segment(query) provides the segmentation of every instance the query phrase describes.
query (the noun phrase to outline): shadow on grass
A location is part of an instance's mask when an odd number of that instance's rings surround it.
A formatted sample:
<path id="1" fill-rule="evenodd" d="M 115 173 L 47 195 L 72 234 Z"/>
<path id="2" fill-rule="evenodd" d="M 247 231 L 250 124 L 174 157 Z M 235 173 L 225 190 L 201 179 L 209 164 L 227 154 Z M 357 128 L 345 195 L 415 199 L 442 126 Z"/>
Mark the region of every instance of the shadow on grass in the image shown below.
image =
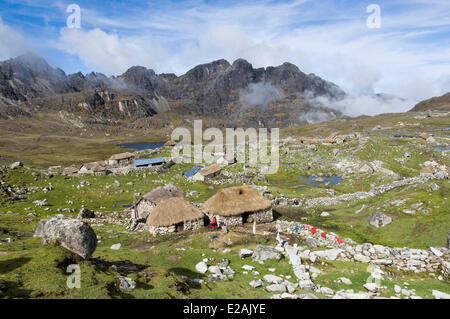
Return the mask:
<path id="1" fill-rule="evenodd" d="M 31 260 L 31 258 L 25 257 L 21 257 L 19 258 L 15 258 L 7 260 L 0 261 L 0 274 L 8 273 L 9 272 L 13 270 L 22 266 L 27 263 Z"/>
<path id="2" fill-rule="evenodd" d="M 11 298 L 30 298 L 30 293 L 31 295 L 32 290 L 24 289 L 19 283 L 10 281 L 0 281 L 0 299 Z"/>
<path id="3" fill-rule="evenodd" d="M 206 276 L 188 269 L 179 267 L 175 267 L 177 268 L 172 268 L 168 270 L 169 272 L 179 276 L 186 276 L 188 279 L 184 281 L 176 281 L 173 288 L 174 288 L 178 291 L 185 293 L 189 293 L 189 289 L 200 289 L 202 288 L 201 284 L 195 281 L 192 280 L 195 279 L 202 279 L 206 278 Z"/>

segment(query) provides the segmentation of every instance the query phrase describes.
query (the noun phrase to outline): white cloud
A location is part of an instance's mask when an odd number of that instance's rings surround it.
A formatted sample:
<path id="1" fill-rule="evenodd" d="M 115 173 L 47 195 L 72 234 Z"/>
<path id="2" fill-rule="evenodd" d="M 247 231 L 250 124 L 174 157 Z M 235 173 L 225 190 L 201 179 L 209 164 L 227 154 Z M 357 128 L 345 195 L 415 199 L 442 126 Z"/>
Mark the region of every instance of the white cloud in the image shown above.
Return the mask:
<path id="1" fill-rule="evenodd" d="M 234 2 L 226 6 L 207 4 L 200 0 L 191 0 L 186 4 L 170 3 L 159 8 L 132 8 L 118 16 L 108 15 L 108 10 L 97 12 L 90 8 L 82 8 L 82 25 L 85 29 L 76 30 L 62 29 L 55 45 L 60 50 L 78 56 L 89 69 L 116 76 L 135 64 L 155 69 L 158 73 L 165 72 L 184 73 L 195 65 L 222 58 L 231 62 L 238 58 L 245 58 L 256 67 L 279 65 L 286 61 L 296 64 L 305 73 L 314 73 L 337 84 L 353 95 L 345 106 L 349 113 L 395 111 L 408 109 L 420 100 L 450 91 L 450 45 L 443 35 L 450 30 L 450 6 L 447 0 L 399 0 L 381 1 L 382 29 L 367 29 L 366 24 L 366 6 L 361 4 L 343 9 L 332 1 L 314 1 L 300 0 L 281 4 L 272 1 Z M 376 107 L 378 99 L 370 100 L 372 95 L 377 92 L 391 93 L 407 99 Z"/>
<path id="2" fill-rule="evenodd" d="M 10 27 L 4 24 L 0 17 L 0 61 L 6 60 L 6 59 L 14 57 L 23 53 L 26 51 L 33 49 L 29 44 L 26 39 L 21 33 Z"/>
<path id="3" fill-rule="evenodd" d="M 115 33 L 107 33 L 99 29 L 88 30 L 63 28 L 61 31 L 61 37 L 57 47 L 71 54 L 76 54 L 84 64 L 94 70 L 104 72 L 109 75 L 121 74 L 133 65 L 140 65 L 158 67 L 160 63 L 163 63 L 167 55 L 161 41 L 150 36 L 139 36 L 123 37 Z"/>

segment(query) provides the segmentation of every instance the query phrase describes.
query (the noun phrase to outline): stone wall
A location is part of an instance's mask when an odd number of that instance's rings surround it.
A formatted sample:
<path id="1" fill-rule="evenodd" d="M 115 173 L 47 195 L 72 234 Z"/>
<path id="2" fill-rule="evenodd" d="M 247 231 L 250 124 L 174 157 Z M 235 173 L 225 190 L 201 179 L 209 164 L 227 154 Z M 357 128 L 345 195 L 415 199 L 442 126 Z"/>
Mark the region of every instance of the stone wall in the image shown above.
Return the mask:
<path id="1" fill-rule="evenodd" d="M 256 223 L 259 224 L 265 223 L 269 223 L 273 221 L 273 215 L 272 208 L 270 208 L 264 211 L 261 211 L 249 214 L 248 220 L 246 221 L 253 223 L 253 222 L 256 218 Z"/>
<path id="2" fill-rule="evenodd" d="M 218 224 L 225 224 L 229 227 L 234 226 L 241 225 L 243 224 L 243 220 L 242 215 L 239 215 L 235 216 L 216 216 Z M 211 221 L 212 219 L 212 215 L 210 219 Z"/>
<path id="3" fill-rule="evenodd" d="M 154 236 L 164 235 L 177 232 L 177 225 L 169 225 L 171 226 L 166 226 L 158 227 L 148 226 L 148 229 L 150 233 Z M 196 229 L 200 228 L 204 226 L 204 219 L 202 218 L 200 219 L 185 222 L 183 226 L 183 231 L 193 230 Z"/>
<path id="4" fill-rule="evenodd" d="M 145 200 L 143 200 L 139 202 L 135 209 L 135 217 L 138 218 L 144 218 L 146 219 L 154 208 L 155 208 L 155 205 L 149 201 Z"/>
<path id="5" fill-rule="evenodd" d="M 315 234 L 312 233 L 312 227 L 307 225 L 298 223 L 278 220 L 276 226 L 278 231 L 290 234 L 295 234 L 304 239 L 308 246 L 321 247 L 330 247 L 332 252 L 339 248 L 339 253 L 336 260 L 349 261 L 355 261 L 382 266 L 390 266 L 402 271 L 410 271 L 415 273 L 428 272 L 436 273 L 440 272 L 443 276 L 448 278 L 449 268 L 449 263 L 445 261 L 450 259 L 450 251 L 443 247 L 431 248 L 427 250 L 423 249 L 417 249 L 404 247 L 400 248 L 378 245 L 374 245 L 370 243 L 366 243 L 358 245 L 352 245 L 349 239 L 344 239 L 347 243 L 341 243 L 337 241 L 336 234 L 330 233 L 321 235 L 323 231 L 317 228 Z M 316 252 L 312 252 L 311 255 L 317 254 Z"/>
<path id="6" fill-rule="evenodd" d="M 249 214 L 247 219 L 247 223 L 252 223 L 256 218 L 256 223 L 259 224 L 265 223 L 269 223 L 273 221 L 273 215 L 272 208 L 267 209 L 267 210 L 250 213 Z M 216 217 L 219 224 L 221 223 L 225 223 L 229 227 L 233 226 L 242 225 L 243 223 L 243 214 L 239 215 L 233 216 L 221 216 L 217 215 Z M 211 221 L 213 216 L 208 216 Z"/>

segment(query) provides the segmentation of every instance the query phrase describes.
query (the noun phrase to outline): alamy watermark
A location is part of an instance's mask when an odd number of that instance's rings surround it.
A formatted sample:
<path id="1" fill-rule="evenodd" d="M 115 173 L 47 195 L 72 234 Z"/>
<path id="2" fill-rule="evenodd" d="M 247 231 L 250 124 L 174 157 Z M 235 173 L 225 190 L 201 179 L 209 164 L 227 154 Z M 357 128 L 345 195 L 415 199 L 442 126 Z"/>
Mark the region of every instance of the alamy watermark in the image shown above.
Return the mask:
<path id="1" fill-rule="evenodd" d="M 67 17 L 66 24 L 69 29 L 80 29 L 81 27 L 81 9 L 79 5 L 75 4 L 71 4 L 66 8 L 66 13 L 70 13 L 71 14 Z"/>
<path id="2" fill-rule="evenodd" d="M 366 11 L 367 13 L 371 13 L 367 19 L 366 22 L 367 27 L 371 29 L 377 28 L 381 28 L 381 9 L 379 5 L 375 4 L 371 4 L 367 7 Z"/>
<path id="3" fill-rule="evenodd" d="M 71 274 L 67 279 L 66 283 L 68 288 L 71 289 L 75 288 L 80 289 L 81 287 L 81 270 L 79 265 L 75 264 L 69 264 L 67 268 L 67 273 L 71 273 Z"/>
<path id="4" fill-rule="evenodd" d="M 207 128 L 204 132 L 202 120 L 194 120 L 193 140 L 189 129 L 181 127 L 175 129 L 171 135 L 172 140 L 179 141 L 172 151 L 172 159 L 177 163 L 192 163 L 197 165 L 218 163 L 216 162 L 222 160 L 228 161 L 231 160 L 251 166 L 260 167 L 261 173 L 268 174 L 273 174 L 277 172 L 279 167 L 279 128 L 274 128 L 270 129 L 270 141 L 268 138 L 269 133 L 267 128 L 248 128 L 244 130 L 243 128 L 225 128 L 225 140 L 221 129 L 215 128 Z M 208 141 L 210 142 L 203 147 L 203 141 Z"/>

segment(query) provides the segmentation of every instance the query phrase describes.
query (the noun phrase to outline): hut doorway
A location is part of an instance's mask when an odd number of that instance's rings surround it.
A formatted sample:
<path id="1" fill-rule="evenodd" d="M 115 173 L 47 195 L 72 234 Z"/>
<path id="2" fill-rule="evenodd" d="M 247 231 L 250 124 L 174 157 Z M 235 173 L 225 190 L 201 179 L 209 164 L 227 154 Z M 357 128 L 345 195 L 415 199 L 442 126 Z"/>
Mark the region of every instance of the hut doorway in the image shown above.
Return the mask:
<path id="1" fill-rule="evenodd" d="M 243 213 L 242 216 L 242 223 L 244 224 L 248 222 L 249 215 L 248 211 L 247 213 Z"/>
<path id="2" fill-rule="evenodd" d="M 182 222 L 175 225 L 176 232 L 180 232 L 184 231 L 184 223 Z"/>

